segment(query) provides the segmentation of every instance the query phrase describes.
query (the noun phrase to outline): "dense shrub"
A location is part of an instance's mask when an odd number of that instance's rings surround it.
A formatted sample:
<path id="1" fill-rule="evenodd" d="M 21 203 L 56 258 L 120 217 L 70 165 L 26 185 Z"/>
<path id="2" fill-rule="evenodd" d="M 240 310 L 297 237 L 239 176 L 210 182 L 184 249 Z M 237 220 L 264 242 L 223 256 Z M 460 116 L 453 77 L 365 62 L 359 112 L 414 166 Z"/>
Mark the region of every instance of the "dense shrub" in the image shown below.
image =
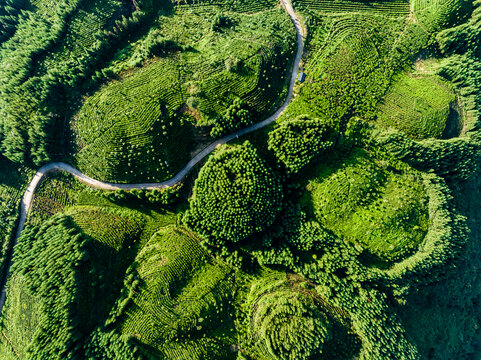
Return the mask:
<path id="1" fill-rule="evenodd" d="M 220 13 L 218 13 L 214 18 L 213 22 L 212 23 L 212 30 L 215 31 L 219 31 L 223 28 L 228 28 L 234 25 L 235 21 L 232 18 L 227 15 Z"/>
<path id="2" fill-rule="evenodd" d="M 223 149 L 214 154 L 207 162 L 201 170 L 194 186 L 193 193 L 190 203 L 190 210 L 186 213 L 185 222 L 192 228 L 213 239 L 222 239 L 231 242 L 238 242 L 246 239 L 254 233 L 259 232 L 271 225 L 280 209 L 282 196 L 281 185 L 274 174 L 259 156 L 255 148 L 250 143 L 246 142 L 244 144 Z"/>
<path id="3" fill-rule="evenodd" d="M 280 126 L 273 131 L 269 133 L 269 141 L 268 139 L 269 148 L 273 151 L 280 162 L 284 164 L 289 173 L 297 173 L 310 163 L 313 158 L 329 149 L 333 146 L 333 132 L 328 125 L 318 119 L 312 119 L 305 115 L 301 115 L 295 119 L 283 122 Z"/>
<path id="4" fill-rule="evenodd" d="M 150 32 L 143 41 L 140 48 L 140 52 L 139 57 L 144 58 L 158 56 L 164 56 L 169 53 L 182 50 L 182 48 L 177 42 L 172 39 L 167 38 L 163 37 L 159 30 L 155 30 Z"/>
<path id="5" fill-rule="evenodd" d="M 218 137 L 232 132 L 248 126 L 253 124 L 253 120 L 250 111 L 245 103 L 238 97 L 232 104 L 218 120 L 215 125 L 211 131 L 211 137 Z M 232 64 L 229 67 L 238 65 Z"/>

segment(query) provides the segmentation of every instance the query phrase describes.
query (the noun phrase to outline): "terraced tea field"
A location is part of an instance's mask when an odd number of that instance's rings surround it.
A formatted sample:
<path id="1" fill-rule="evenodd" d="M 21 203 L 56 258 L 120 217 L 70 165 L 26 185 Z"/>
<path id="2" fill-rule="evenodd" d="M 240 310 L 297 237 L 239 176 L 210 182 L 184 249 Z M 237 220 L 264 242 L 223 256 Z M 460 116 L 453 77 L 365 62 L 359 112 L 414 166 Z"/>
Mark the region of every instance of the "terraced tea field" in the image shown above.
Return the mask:
<path id="1" fill-rule="evenodd" d="M 313 11 L 328 15 L 344 13 L 357 13 L 376 14 L 391 17 L 402 17 L 408 15 L 410 10 L 408 1 L 404 0 L 364 1 L 349 1 L 327 0 L 296 0 L 292 2 L 296 9 Z"/>
<path id="2" fill-rule="evenodd" d="M 231 21 L 237 25 L 217 32 L 210 29 L 217 8 L 205 6 L 206 13 L 196 13 L 188 6 L 176 7 L 174 15 L 159 18 L 159 27 L 155 36 L 175 40 L 176 46 L 185 50 L 175 51 L 168 56 L 150 59 L 141 69 L 134 69 L 124 75 L 117 81 L 112 81 L 84 101 L 77 115 L 73 127 L 77 140 L 77 146 L 73 159 L 80 170 L 102 181 L 125 182 L 137 179 L 160 181 L 169 178 L 185 164 L 195 147 L 191 142 L 193 125 L 212 126 L 237 97 L 243 99 L 257 120 L 272 112 L 283 90 L 288 66 L 292 58 L 294 46 L 294 34 L 290 20 L 281 9 L 270 10 L 251 15 L 230 13 Z M 226 64 L 229 59 L 238 64 L 238 70 L 229 70 Z M 141 42 L 132 46 L 131 53 L 135 58 L 137 49 L 145 45 Z M 129 61 L 120 59 L 112 65 L 114 69 Z"/>
<path id="3" fill-rule="evenodd" d="M 186 230 L 173 227 L 166 227 L 155 234 L 143 247 L 137 255 L 135 271 L 140 282 L 140 294 L 132 297 L 118 321 L 118 327 L 122 334 L 136 337 L 140 342 L 155 348 L 168 359 L 200 359 L 206 356 L 215 356 L 219 358 L 227 358 L 233 329 L 228 313 L 228 302 L 232 295 L 234 280 L 231 270 L 227 267 L 212 261 L 193 234 Z"/>
<path id="4" fill-rule="evenodd" d="M 96 39 L 95 36 L 103 31 L 113 27 L 115 19 L 120 17 L 121 14 L 128 14 L 128 7 L 120 0 L 93 0 L 85 2 L 73 13 L 69 22 L 68 27 L 60 42 L 40 61 L 36 71 L 36 75 L 42 75 L 46 73 L 48 69 L 56 66 L 60 63 L 70 62 L 74 61 L 77 57 L 85 56 L 91 48 Z M 45 1 L 42 1 L 38 6 L 45 6 Z"/>
<path id="5" fill-rule="evenodd" d="M 454 109 L 456 100 L 456 95 L 447 82 L 433 76 L 425 76 L 407 75 L 403 74 L 394 79 L 392 85 L 379 108 L 380 113 L 378 116 L 379 123 L 385 126 L 391 126 L 400 130 L 412 137 L 416 139 L 431 138 L 441 138 L 446 128 L 448 120 L 455 122 L 459 120 L 448 118 L 457 116 Z"/>
<path id="6" fill-rule="evenodd" d="M 481 323 L 479 276 L 479 207 L 481 142 L 479 137 L 481 0 L 464 0 L 294 1 L 299 18 L 288 0 L 111 0 L 9 1 L 13 10 L 0 5 L 0 18 L 8 22 L 0 52 L 0 151 L 15 163 L 0 157 L 0 235 L 16 240 L 12 257 L 4 244 L 0 260 L 7 277 L 0 296 L 0 359 L 223 360 L 380 360 L 459 359 L 478 358 L 477 330 Z M 26 189 L 22 189 L 33 174 L 25 164 L 42 165 Z M 14 239 L 18 203 L 23 192 L 17 231 Z M 72 132 L 61 131 L 64 122 Z"/>
<path id="7" fill-rule="evenodd" d="M 315 217 L 322 225 L 331 230 L 338 236 L 354 243 L 362 245 L 370 255 L 387 262 L 397 261 L 412 253 L 423 240 L 429 225 L 427 203 L 428 199 L 425 191 L 421 174 L 401 164 L 391 164 L 371 158 L 367 153 L 361 151 L 353 154 L 338 165 L 334 164 L 319 168 L 319 173 L 310 181 L 303 202 L 311 208 Z"/>

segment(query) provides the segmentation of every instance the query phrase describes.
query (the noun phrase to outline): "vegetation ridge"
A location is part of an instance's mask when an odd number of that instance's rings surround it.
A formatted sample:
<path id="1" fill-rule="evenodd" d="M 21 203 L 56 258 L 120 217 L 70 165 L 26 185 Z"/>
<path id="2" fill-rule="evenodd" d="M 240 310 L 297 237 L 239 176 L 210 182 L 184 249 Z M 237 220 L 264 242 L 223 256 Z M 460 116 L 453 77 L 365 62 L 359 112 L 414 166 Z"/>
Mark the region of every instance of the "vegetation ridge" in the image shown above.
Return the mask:
<path id="1" fill-rule="evenodd" d="M 264 120 L 260 122 L 225 136 L 212 143 L 196 155 L 187 163 L 183 169 L 170 179 L 159 183 L 119 184 L 98 181 L 84 174 L 69 164 L 61 162 L 51 162 L 41 167 L 36 173 L 26 190 L 22 198 L 20 209 L 20 216 L 14 241 L 15 246 L 24 228 L 28 213 L 32 205 L 34 195 L 43 178 L 48 174 L 53 172 L 62 171 L 69 173 L 80 181 L 93 188 L 103 190 L 140 190 L 163 189 L 174 186 L 183 180 L 188 173 L 201 161 L 218 147 L 243 135 L 256 131 L 265 127 L 272 123 L 282 115 L 289 104 L 293 96 L 294 88 L 298 75 L 301 60 L 304 49 L 304 39 L 303 30 L 299 20 L 289 0 L 281 0 L 281 2 L 292 21 L 295 27 L 297 35 L 297 52 L 293 65 L 291 78 L 288 93 L 284 102 L 276 112 Z M 0 297 L 0 315 L 6 299 L 6 284 L 12 262 L 13 250 L 7 261 L 8 263 L 3 281 Z"/>

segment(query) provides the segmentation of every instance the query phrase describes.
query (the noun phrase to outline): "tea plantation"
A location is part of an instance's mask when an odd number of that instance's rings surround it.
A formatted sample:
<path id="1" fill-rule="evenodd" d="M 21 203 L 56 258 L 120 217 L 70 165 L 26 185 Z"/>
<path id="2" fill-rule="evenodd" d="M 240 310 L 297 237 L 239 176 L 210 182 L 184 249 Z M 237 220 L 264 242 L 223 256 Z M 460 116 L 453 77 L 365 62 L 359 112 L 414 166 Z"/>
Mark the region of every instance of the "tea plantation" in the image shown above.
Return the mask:
<path id="1" fill-rule="evenodd" d="M 444 134 L 449 122 L 457 122 L 459 115 L 455 110 L 456 96 L 454 92 L 450 89 L 449 85 L 432 76 L 418 76 L 402 75 L 398 79 L 394 79 L 390 89 L 383 102 L 380 106 L 380 112 L 378 119 L 381 123 L 398 129 L 416 139 L 433 138 L 441 138 Z"/>
<path id="2" fill-rule="evenodd" d="M 195 135 L 207 126 L 219 127 L 227 110 L 239 98 L 244 101 L 246 110 L 254 120 L 271 112 L 283 88 L 285 70 L 289 63 L 294 45 L 292 27 L 289 19 L 282 10 L 271 10 L 249 15 L 230 13 L 218 18 L 219 8 L 209 6 L 203 7 L 203 12 L 196 12 L 189 6 L 178 6 L 171 15 L 159 17 L 145 37 L 119 51 L 110 69 L 115 73 L 143 61 L 148 61 L 141 68 L 128 71 L 117 80 L 107 84 L 96 93 L 86 99 L 75 116 L 73 126 L 77 141 L 73 160 L 81 170 L 93 177 L 107 181 L 164 180 L 172 176 L 188 161 L 190 153 L 196 150 Z M 234 122 L 229 130 L 233 131 L 243 124 Z"/>
<path id="3" fill-rule="evenodd" d="M 0 6 L 0 224 L 0 359 L 143 360 L 333 360 L 432 360 L 481 358 L 480 224 L 481 176 L 481 0 L 155 0 L 4 0 Z"/>

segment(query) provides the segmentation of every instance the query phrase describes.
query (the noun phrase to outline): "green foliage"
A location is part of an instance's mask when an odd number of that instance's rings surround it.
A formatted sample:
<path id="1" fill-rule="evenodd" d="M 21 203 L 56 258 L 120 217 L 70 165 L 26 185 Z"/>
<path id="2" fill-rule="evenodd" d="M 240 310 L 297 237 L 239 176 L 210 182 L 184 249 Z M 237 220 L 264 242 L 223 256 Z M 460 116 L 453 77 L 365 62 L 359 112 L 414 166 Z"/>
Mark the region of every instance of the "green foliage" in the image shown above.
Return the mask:
<path id="1" fill-rule="evenodd" d="M 140 354 L 139 348 L 136 345 L 135 338 L 121 335 L 114 331 L 105 332 L 100 329 L 96 329 L 93 333 L 89 342 L 85 347 L 85 354 L 88 359 L 104 359 L 127 360 L 145 360 L 146 358 Z"/>
<path id="2" fill-rule="evenodd" d="M 324 314 L 318 310 L 313 298 L 303 293 L 295 292 L 288 288 L 285 280 L 274 281 L 270 278 L 268 282 L 261 280 L 253 285 L 247 299 L 247 303 L 251 311 L 251 318 L 252 336 L 260 342 L 259 347 L 268 351 L 273 358 L 283 360 L 307 360 L 322 353 L 323 345 L 331 337 L 331 324 Z"/>
<path id="3" fill-rule="evenodd" d="M 322 225 L 331 230 L 338 236 L 363 246 L 370 253 L 383 261 L 396 261 L 410 254 L 423 240 L 429 224 L 426 205 L 427 200 L 421 174 L 400 163 L 381 161 L 371 158 L 366 152 L 357 151 L 341 163 L 327 165 L 307 187 L 308 191 L 304 201 L 312 207 L 316 218 Z"/>
<path id="4" fill-rule="evenodd" d="M 75 224 L 82 229 L 85 234 L 99 242 L 117 251 L 125 247 L 136 238 L 138 238 L 143 227 L 143 219 L 138 216 L 134 216 L 127 212 L 117 211 L 107 208 L 84 206 L 77 206 L 67 212 L 72 218 Z"/>
<path id="5" fill-rule="evenodd" d="M 188 4 L 187 6 L 195 8 L 200 8 L 215 5 L 219 6 L 223 9 L 237 12 L 246 13 L 255 13 L 271 9 L 279 3 L 275 0 L 241 0 L 243 1 L 235 0 L 173 0 L 174 4 L 178 4 L 181 6 L 184 4 Z"/>
<path id="6" fill-rule="evenodd" d="M 141 52 L 140 56 L 144 58 L 159 56 L 165 56 L 173 52 L 181 51 L 182 47 L 179 46 L 176 41 L 168 38 L 164 38 L 159 30 L 153 30 L 155 31 L 150 31 L 143 41 L 141 47 Z"/>
<path id="7" fill-rule="evenodd" d="M 11 270 L 8 300 L 3 310 L 4 320 L 2 328 L 8 341 L 0 344 L 0 354 L 15 355 L 16 348 L 29 355 L 25 358 L 83 359 L 87 356 L 106 356 L 113 359 L 140 359 L 141 354 L 130 337 L 97 327 L 103 324 L 122 288 L 126 268 L 132 263 L 138 248 L 138 242 L 145 241 L 162 226 L 173 222 L 172 216 L 168 220 L 151 212 L 148 216 L 135 211 L 119 208 L 110 203 L 108 207 L 70 206 L 67 210 L 69 215 L 56 214 L 38 227 L 27 227 L 20 240 L 15 253 L 17 257 Z M 26 321 L 26 310 L 32 315 L 31 321 Z M 80 192 L 78 202 L 86 201 Z M 23 312 L 18 312 L 16 307 L 18 303 Z M 22 336 L 15 335 L 22 330 Z M 55 340 L 48 338 L 54 336 Z"/>
<path id="8" fill-rule="evenodd" d="M 65 34 L 57 40 L 48 53 L 42 54 L 35 71 L 36 75 L 44 75 L 50 72 L 52 68 L 62 68 L 63 63 L 72 66 L 78 66 L 78 62 L 73 61 L 73 58 L 81 58 L 92 51 L 96 51 L 95 47 L 104 30 L 112 30 L 118 17 L 122 12 L 124 21 L 128 20 L 124 17 L 130 13 L 124 6 L 121 0 L 89 0 L 81 3 L 70 16 L 66 25 Z"/>
<path id="9" fill-rule="evenodd" d="M 30 293 L 29 289 L 25 283 L 25 277 L 15 272 L 9 279 L 7 291 L 10 298 L 7 303 L 6 307 L 3 308 L 1 325 L 3 333 L 9 340 L 0 342 L 0 355 L 3 360 L 16 360 L 19 358 L 27 358 L 27 349 L 38 327 L 40 319 L 39 304 L 35 299 L 35 295 Z"/>
<path id="10" fill-rule="evenodd" d="M 334 145 L 333 136 L 333 132 L 327 124 L 318 119 L 312 119 L 305 115 L 301 115 L 295 119 L 282 122 L 279 127 L 269 133 L 269 149 L 273 151 L 277 159 L 285 165 L 289 174 L 294 174 L 300 171 L 312 161 L 317 156 L 328 150 Z"/>
<path id="11" fill-rule="evenodd" d="M 335 303 L 347 311 L 351 315 L 356 334 L 360 337 L 363 345 L 359 357 L 361 359 L 375 359 L 386 360 L 395 359 L 414 360 L 419 359 L 419 354 L 416 348 L 407 335 L 400 318 L 388 303 L 386 294 L 375 289 L 359 287 L 353 287 L 344 282 L 336 295 Z"/>
<path id="12" fill-rule="evenodd" d="M 200 171 L 184 221 L 193 231 L 173 225 L 176 214 L 154 212 L 152 204 L 171 206 L 178 200 L 179 189 L 106 193 L 103 197 L 66 176 L 50 175 L 39 188 L 31 213 L 28 226 L 18 244 L 1 322 L 0 359 L 229 359 L 286 359 L 408 359 L 475 356 L 476 325 L 481 317 L 475 307 L 479 294 L 466 297 L 468 308 L 437 284 L 462 266 L 467 267 L 454 285 L 460 298 L 477 288 L 475 280 L 464 282 L 478 273 L 476 200 L 454 202 L 451 194 L 479 173 L 479 111 L 481 104 L 480 1 L 414 1 L 411 19 L 407 0 L 375 2 L 293 0 L 308 26 L 305 63 L 306 81 L 296 87 L 296 95 L 279 123 L 255 138 L 261 152 L 248 143 L 216 150 Z M 29 5 L 9 0 L 0 6 L 0 137 L 2 152 L 15 161 L 47 161 L 55 149 L 62 125 L 75 112 L 73 161 L 92 176 L 116 182 L 146 178 L 155 181 L 169 177 L 185 163 L 191 150 L 190 139 L 199 140 L 211 128 L 214 137 L 245 127 L 272 112 L 282 93 L 294 45 L 294 32 L 289 17 L 271 0 L 122 1 L 32 0 Z M 0 235 L 11 236 L 16 218 L 15 210 L 30 173 L 0 159 Z M 452 109 L 459 113 L 457 139 L 441 140 Z M 430 310 L 403 313 L 413 300 Z M 470 224 L 474 238 L 467 244 L 472 263 L 463 263 Z M 423 74 L 405 75 L 414 58 Z M 452 321 L 442 321 L 430 315 L 442 312 Z M 377 124 L 403 131 L 378 131 Z M 433 340 L 447 342 L 430 351 Z M 439 293 L 448 305 L 438 308 Z M 215 260 L 203 246 L 227 262 Z M 200 127 L 193 137 L 190 122 Z M 336 151 L 322 157 L 336 142 Z M 120 203 L 140 211 L 120 209 Z M 424 60 L 435 51 L 437 60 Z M 458 204 L 470 217 L 458 213 Z M 266 163 L 280 166 L 273 172 Z"/>
<path id="13" fill-rule="evenodd" d="M 471 14 L 472 8 L 473 0 L 444 0 L 440 1 L 436 0 L 414 0 L 412 4 L 414 15 L 423 28 L 430 33 L 454 26 L 465 21 L 467 17 Z"/>
<path id="14" fill-rule="evenodd" d="M 235 131 L 253 124 L 253 120 L 250 111 L 242 99 L 237 98 L 229 108 L 225 112 L 212 129 L 211 134 L 212 137 L 220 137 Z"/>
<path id="15" fill-rule="evenodd" d="M 394 264 L 391 268 L 381 272 L 375 269 L 371 272 L 372 279 L 379 278 L 383 282 L 390 283 L 397 294 L 402 296 L 406 292 L 412 291 L 421 284 L 430 284 L 446 277 L 456 267 L 465 249 L 469 231 L 467 227 L 466 220 L 454 207 L 451 192 L 443 179 L 431 174 L 424 177 L 424 184 L 429 200 L 428 206 L 430 223 L 428 231 L 417 252 L 402 261 Z"/>
<path id="16" fill-rule="evenodd" d="M 244 240 L 271 225 L 280 209 L 282 196 L 282 189 L 278 179 L 272 171 L 259 156 L 255 148 L 250 143 L 246 142 L 242 145 L 224 148 L 214 154 L 206 163 L 201 170 L 194 186 L 193 193 L 190 203 L 190 209 L 185 216 L 185 223 L 193 229 L 208 237 L 212 245 L 221 244 L 225 241 L 236 243 Z"/>
<path id="17" fill-rule="evenodd" d="M 434 138 L 441 138 L 446 127 L 449 116 L 455 116 L 454 105 L 456 98 L 454 93 L 448 84 L 433 76 L 419 76 L 403 74 L 395 78 L 392 85 L 379 108 L 378 121 L 384 126 L 391 126 L 404 132 L 411 137 L 415 139 Z M 456 121 L 456 119 L 451 119 L 451 121 Z"/>

